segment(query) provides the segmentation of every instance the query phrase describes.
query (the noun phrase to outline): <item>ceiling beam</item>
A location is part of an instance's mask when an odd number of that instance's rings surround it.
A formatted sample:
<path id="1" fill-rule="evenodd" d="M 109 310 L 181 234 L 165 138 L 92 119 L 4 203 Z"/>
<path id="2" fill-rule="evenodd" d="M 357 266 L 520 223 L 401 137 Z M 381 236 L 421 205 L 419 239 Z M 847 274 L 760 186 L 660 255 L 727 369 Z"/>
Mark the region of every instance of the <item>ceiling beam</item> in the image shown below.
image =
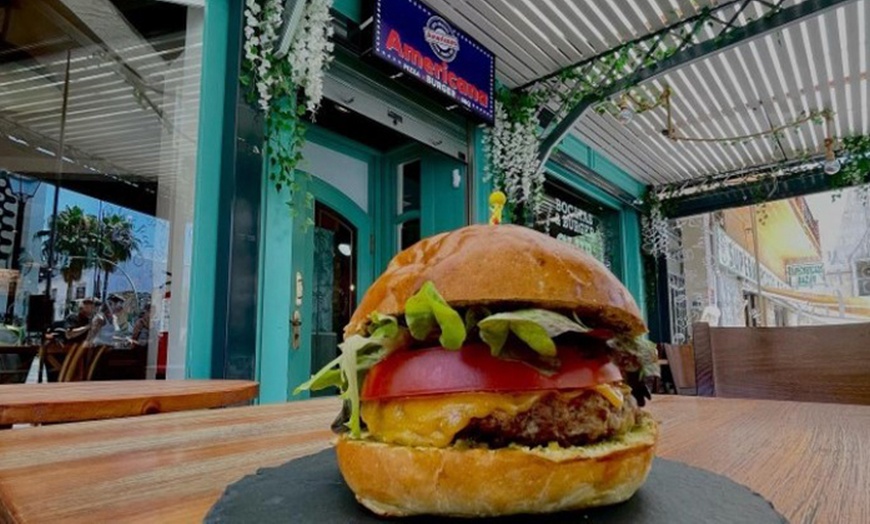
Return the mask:
<path id="1" fill-rule="evenodd" d="M 575 103 L 561 120 L 544 136 L 539 149 L 539 158 L 544 164 L 558 145 L 577 123 L 585 111 L 595 104 L 639 84 L 750 41 L 829 10 L 856 0 L 807 0 L 796 5 L 772 12 L 768 15 L 740 26 L 729 25 L 718 37 L 685 47 L 671 56 L 646 67 L 642 67 L 623 77 L 606 85 L 602 85 L 591 94 L 584 97 Z"/>
<path id="2" fill-rule="evenodd" d="M 666 200 L 663 209 L 667 209 L 667 218 L 679 218 L 698 215 L 733 208 L 737 208 L 759 203 L 754 195 L 764 195 L 765 202 L 808 195 L 835 189 L 832 178 L 824 174 L 823 167 L 813 170 L 779 177 L 775 179 L 767 178 L 763 180 L 725 188 L 719 188 Z"/>

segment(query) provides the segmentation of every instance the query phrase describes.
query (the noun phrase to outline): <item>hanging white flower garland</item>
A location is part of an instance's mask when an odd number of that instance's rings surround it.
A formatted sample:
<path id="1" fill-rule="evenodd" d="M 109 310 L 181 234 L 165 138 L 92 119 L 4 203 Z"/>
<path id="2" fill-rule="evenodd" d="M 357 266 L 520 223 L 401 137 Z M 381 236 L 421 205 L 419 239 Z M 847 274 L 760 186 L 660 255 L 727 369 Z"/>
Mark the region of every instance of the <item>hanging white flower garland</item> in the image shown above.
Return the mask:
<path id="1" fill-rule="evenodd" d="M 654 257 L 664 257 L 669 258 L 670 254 L 669 246 L 670 232 L 670 225 L 668 220 L 663 214 L 660 201 L 652 197 L 651 206 L 649 215 L 642 218 L 642 246 L 645 252 Z"/>
<path id="2" fill-rule="evenodd" d="M 517 110 L 521 114 L 510 115 L 501 101 L 495 103 L 495 124 L 485 131 L 483 146 L 486 157 L 484 182 L 492 181 L 495 188 L 504 192 L 508 201 L 514 208 L 521 204 L 534 214 L 538 214 L 543 199 L 544 169 L 538 157 L 540 140 L 538 134 L 536 114 L 533 107 Z"/>
<path id="3" fill-rule="evenodd" d="M 296 34 L 288 55 L 288 59 L 291 67 L 291 80 L 293 84 L 303 89 L 306 109 L 313 114 L 317 111 L 323 96 L 323 80 L 324 72 L 332 61 L 334 48 L 332 37 L 334 33 L 330 11 L 332 0 L 309 0 L 302 20 Z"/>
<path id="4" fill-rule="evenodd" d="M 324 73 L 333 59 L 334 44 L 331 39 L 334 31 L 330 11 L 333 0 L 307 0 L 303 12 L 286 57 L 279 58 L 274 55 L 284 14 L 283 0 L 246 0 L 244 36 L 243 46 L 245 58 L 242 70 L 241 83 L 249 88 L 249 94 L 266 116 L 265 155 L 270 159 L 266 174 L 279 192 L 288 187 L 291 194 L 290 208 L 293 215 L 297 213 L 292 199 L 300 185 L 296 179 L 296 167 L 301 158 L 301 150 L 304 143 L 305 126 L 299 118 L 308 111 L 313 118 L 322 101 Z M 309 193 L 304 200 L 307 206 L 312 207 L 312 198 Z"/>
<path id="5" fill-rule="evenodd" d="M 244 36 L 245 34 L 244 51 L 252 75 L 260 109 L 268 113 L 272 107 L 272 101 L 279 96 L 289 94 L 298 87 L 302 90 L 304 107 L 310 112 L 316 112 L 323 97 L 323 76 L 333 58 L 334 44 L 331 39 L 334 33 L 331 14 L 332 0 L 308 0 L 284 63 L 274 56 L 274 48 L 283 19 L 283 0 L 246 0 Z M 285 75 L 289 75 L 289 83 L 282 81 Z"/>
<path id="6" fill-rule="evenodd" d="M 256 90 L 260 107 L 265 112 L 269 111 L 276 79 L 276 75 L 273 66 L 273 49 L 278 37 L 277 33 L 282 23 L 283 11 L 283 0 L 247 0 L 245 12 L 244 45 L 245 58 L 248 62 L 253 75 L 254 86 Z"/>

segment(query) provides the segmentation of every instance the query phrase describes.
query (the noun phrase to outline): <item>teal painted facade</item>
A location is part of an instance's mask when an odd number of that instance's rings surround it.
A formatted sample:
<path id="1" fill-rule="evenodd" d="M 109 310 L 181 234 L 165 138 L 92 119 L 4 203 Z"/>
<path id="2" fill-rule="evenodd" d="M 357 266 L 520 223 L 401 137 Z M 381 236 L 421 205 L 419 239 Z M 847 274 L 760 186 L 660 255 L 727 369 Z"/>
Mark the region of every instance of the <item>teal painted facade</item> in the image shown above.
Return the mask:
<path id="1" fill-rule="evenodd" d="M 224 247 L 220 240 L 227 236 L 230 204 L 227 197 L 228 186 L 232 184 L 233 138 L 235 125 L 234 108 L 238 79 L 232 64 L 238 61 L 240 43 L 227 35 L 238 35 L 241 18 L 241 5 L 229 0 L 211 0 L 205 4 L 199 130 L 193 226 L 191 272 L 186 364 L 186 377 L 202 379 L 213 377 L 213 349 L 215 345 L 215 309 L 221 260 L 217 255 Z"/>

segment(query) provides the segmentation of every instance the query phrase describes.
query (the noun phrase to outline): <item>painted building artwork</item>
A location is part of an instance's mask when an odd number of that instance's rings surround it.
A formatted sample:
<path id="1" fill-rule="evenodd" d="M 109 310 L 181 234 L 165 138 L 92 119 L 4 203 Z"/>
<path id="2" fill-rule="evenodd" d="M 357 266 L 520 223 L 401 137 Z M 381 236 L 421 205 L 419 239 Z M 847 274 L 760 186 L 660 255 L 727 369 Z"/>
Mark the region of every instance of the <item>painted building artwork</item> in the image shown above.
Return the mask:
<path id="1" fill-rule="evenodd" d="M 762 205 L 731 209 L 672 221 L 671 255 L 668 262 L 671 335 L 678 341 L 687 340 L 691 333 L 691 324 L 702 319 L 719 326 L 790 326 L 866 322 L 870 317 L 870 207 L 864 204 L 859 190 L 849 189 L 840 194 L 825 193 L 770 202 Z"/>

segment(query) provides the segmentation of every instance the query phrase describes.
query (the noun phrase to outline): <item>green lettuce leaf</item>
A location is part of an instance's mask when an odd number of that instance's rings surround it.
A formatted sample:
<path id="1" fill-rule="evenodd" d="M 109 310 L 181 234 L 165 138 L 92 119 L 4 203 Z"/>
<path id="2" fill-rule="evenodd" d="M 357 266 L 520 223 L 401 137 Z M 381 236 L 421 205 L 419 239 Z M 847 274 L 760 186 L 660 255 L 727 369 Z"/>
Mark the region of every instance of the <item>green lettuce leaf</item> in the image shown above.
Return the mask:
<path id="1" fill-rule="evenodd" d="M 396 336 L 399 330 L 399 326 L 396 317 L 389 315 L 383 315 L 377 312 L 374 312 L 369 315 L 370 322 L 366 329 L 371 337 L 379 337 L 390 338 Z"/>
<path id="2" fill-rule="evenodd" d="M 660 376 L 660 367 L 658 363 L 658 350 L 654 343 L 643 337 L 617 337 L 610 339 L 607 343 L 614 351 L 614 359 L 619 367 L 627 371 L 632 372 L 639 372 L 642 379 L 648 376 Z"/>
<path id="3" fill-rule="evenodd" d="M 467 335 L 465 324 L 459 313 L 449 306 L 437 291 L 431 281 L 427 281 L 416 294 L 407 300 L 405 306 L 405 319 L 411 334 L 416 340 L 426 340 L 431 336 L 436 327 L 440 328 L 439 342 L 445 348 L 455 350 L 460 349 Z"/>
<path id="4" fill-rule="evenodd" d="M 408 338 L 407 330 L 399 326 L 395 317 L 373 313 L 370 318 L 371 321 L 367 330 L 370 336 L 352 335 L 339 345 L 341 354 L 313 375 L 309 380 L 295 388 L 294 395 L 306 390 L 314 391 L 331 387 L 338 387 L 341 392 L 341 397 L 349 402 L 351 411 L 347 425 L 353 437 L 358 438 L 361 434 L 360 401 L 360 387 L 361 375 L 367 371 L 392 351 L 406 343 Z"/>
<path id="5" fill-rule="evenodd" d="M 322 368 L 307 381 L 301 384 L 294 389 L 293 394 L 297 395 L 306 390 L 317 391 L 331 387 L 336 387 L 341 388 L 343 384 L 342 374 L 338 368 L 342 357 L 339 356 Z"/>
<path id="6" fill-rule="evenodd" d="M 556 353 L 556 347 L 553 338 L 568 332 L 587 333 L 590 329 L 578 321 L 548 310 L 538 309 L 529 309 L 510 312 L 498 313 L 487 317 L 477 323 L 481 339 L 489 345 L 493 355 L 497 356 L 501 353 L 510 333 L 514 334 L 536 352 L 544 357 L 554 357 Z"/>

